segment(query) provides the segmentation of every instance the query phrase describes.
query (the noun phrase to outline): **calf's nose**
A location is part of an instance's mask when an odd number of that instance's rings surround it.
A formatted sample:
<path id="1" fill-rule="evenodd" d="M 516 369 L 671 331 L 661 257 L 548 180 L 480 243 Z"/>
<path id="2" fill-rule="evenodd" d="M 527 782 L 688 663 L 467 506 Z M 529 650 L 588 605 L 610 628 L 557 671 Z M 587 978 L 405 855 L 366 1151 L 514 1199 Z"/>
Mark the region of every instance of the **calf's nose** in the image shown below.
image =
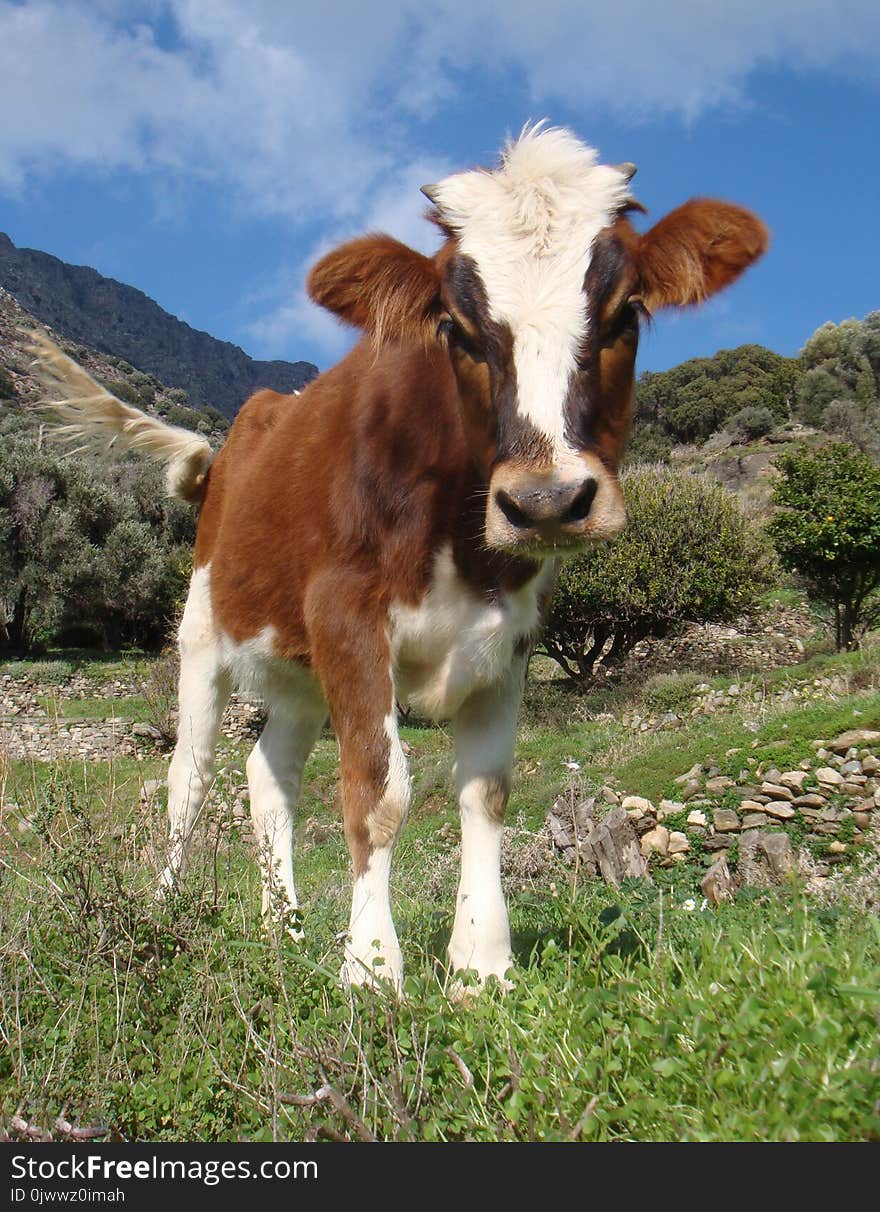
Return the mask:
<path id="1" fill-rule="evenodd" d="M 521 486 L 496 489 L 495 503 L 510 525 L 517 530 L 552 534 L 569 525 L 576 525 L 585 521 L 589 514 L 598 489 L 598 481 L 591 476 L 579 482 L 545 483 L 533 486 Z"/>

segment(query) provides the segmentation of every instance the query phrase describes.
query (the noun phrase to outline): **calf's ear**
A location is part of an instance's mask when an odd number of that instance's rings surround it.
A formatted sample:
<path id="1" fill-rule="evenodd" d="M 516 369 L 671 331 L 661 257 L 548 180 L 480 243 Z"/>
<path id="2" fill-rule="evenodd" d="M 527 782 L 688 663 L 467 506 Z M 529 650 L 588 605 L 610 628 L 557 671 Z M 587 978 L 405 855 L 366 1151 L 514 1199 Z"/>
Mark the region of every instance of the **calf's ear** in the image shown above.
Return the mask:
<path id="1" fill-rule="evenodd" d="M 727 202 L 699 198 L 690 200 L 667 215 L 641 237 L 638 248 L 638 265 L 645 304 L 650 312 L 665 307 L 700 303 L 733 281 L 766 251 L 769 240 L 767 227 L 750 211 Z"/>
<path id="2" fill-rule="evenodd" d="M 341 246 L 323 257 L 312 269 L 307 280 L 307 290 L 313 301 L 328 309 L 345 321 L 370 333 L 379 344 L 385 341 L 416 341 L 424 343 L 435 338 L 437 323 L 441 312 L 439 271 L 434 261 L 387 235 L 374 233 Z"/>

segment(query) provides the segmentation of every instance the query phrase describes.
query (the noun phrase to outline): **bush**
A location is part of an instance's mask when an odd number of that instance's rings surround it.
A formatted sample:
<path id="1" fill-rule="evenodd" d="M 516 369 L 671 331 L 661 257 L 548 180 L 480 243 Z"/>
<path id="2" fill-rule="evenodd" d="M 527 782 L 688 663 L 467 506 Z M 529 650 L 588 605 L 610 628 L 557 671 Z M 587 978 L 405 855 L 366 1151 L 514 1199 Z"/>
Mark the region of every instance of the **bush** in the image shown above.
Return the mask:
<path id="1" fill-rule="evenodd" d="M 860 634 L 880 619 L 880 469 L 868 455 L 846 442 L 836 442 L 818 450 L 802 449 L 784 453 L 775 463 L 781 475 L 774 492 L 774 502 L 782 508 L 768 526 L 783 565 L 803 577 L 810 598 L 833 607 L 835 622 L 835 637 L 838 650 L 858 647 Z"/>
<path id="2" fill-rule="evenodd" d="M 758 406 L 750 406 L 739 410 L 726 424 L 725 429 L 736 441 L 745 442 L 764 436 L 772 431 L 775 425 L 775 418 L 769 408 Z"/>
<path id="3" fill-rule="evenodd" d="M 629 523 L 615 542 L 592 550 L 562 565 L 559 582 L 542 642 L 543 651 L 557 661 L 574 683 L 584 685 L 610 643 L 605 662 L 619 659 L 644 637 L 664 635 L 685 622 L 726 622 L 750 607 L 767 582 L 771 560 L 763 533 L 749 523 L 735 499 L 711 481 L 661 467 L 640 467 L 624 474 L 622 482 Z"/>

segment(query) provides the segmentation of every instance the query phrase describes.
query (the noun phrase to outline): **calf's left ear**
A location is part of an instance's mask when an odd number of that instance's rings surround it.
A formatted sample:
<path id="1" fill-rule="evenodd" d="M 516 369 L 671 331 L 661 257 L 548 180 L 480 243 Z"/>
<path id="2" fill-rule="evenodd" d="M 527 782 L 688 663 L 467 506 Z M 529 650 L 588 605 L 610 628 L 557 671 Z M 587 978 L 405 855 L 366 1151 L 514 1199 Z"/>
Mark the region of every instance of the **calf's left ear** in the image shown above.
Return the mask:
<path id="1" fill-rule="evenodd" d="M 766 250 L 769 240 L 767 227 L 750 211 L 730 203 L 708 199 L 692 199 L 667 215 L 640 238 L 637 256 L 644 301 L 648 310 L 699 303 L 732 282 Z"/>
<path id="2" fill-rule="evenodd" d="M 312 268 L 307 281 L 307 290 L 313 301 L 333 312 L 345 321 L 372 334 L 379 344 L 386 340 L 427 342 L 436 335 L 437 320 L 441 312 L 439 271 L 434 261 L 387 235 L 373 234 L 352 241 L 327 254 Z"/>

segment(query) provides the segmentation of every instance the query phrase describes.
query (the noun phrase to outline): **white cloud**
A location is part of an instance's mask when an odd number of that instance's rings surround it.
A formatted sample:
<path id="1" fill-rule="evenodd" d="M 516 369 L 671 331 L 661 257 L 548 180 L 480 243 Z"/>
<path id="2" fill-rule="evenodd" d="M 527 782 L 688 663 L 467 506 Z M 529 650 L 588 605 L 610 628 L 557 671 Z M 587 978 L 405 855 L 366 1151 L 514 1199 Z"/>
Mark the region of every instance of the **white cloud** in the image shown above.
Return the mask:
<path id="1" fill-rule="evenodd" d="M 140 175 L 157 200 L 184 198 L 193 183 L 214 185 L 238 219 L 270 214 L 292 224 L 320 225 L 333 239 L 374 226 L 389 226 L 407 240 L 421 238 L 416 174 L 437 175 L 451 149 L 439 145 L 431 157 L 424 146 L 424 116 L 437 117 L 467 71 L 525 81 L 536 117 L 553 112 L 554 104 L 639 118 L 666 114 L 692 123 L 711 107 L 747 102 L 750 75 L 763 66 L 840 71 L 876 78 L 880 55 L 880 5 L 870 0 L 744 0 L 723 4 L 697 0 L 589 0 L 507 0 L 503 7 L 494 0 L 375 0 L 331 0 L 308 6 L 281 0 L 44 0 L 0 1 L 0 78 L 13 105 L 0 123 L 0 191 L 21 195 L 61 169 L 106 176 L 122 169 Z M 263 340 L 275 346 L 287 327 L 308 322 L 326 342 L 325 321 L 307 320 L 301 299 L 280 299 L 262 321 Z"/>

